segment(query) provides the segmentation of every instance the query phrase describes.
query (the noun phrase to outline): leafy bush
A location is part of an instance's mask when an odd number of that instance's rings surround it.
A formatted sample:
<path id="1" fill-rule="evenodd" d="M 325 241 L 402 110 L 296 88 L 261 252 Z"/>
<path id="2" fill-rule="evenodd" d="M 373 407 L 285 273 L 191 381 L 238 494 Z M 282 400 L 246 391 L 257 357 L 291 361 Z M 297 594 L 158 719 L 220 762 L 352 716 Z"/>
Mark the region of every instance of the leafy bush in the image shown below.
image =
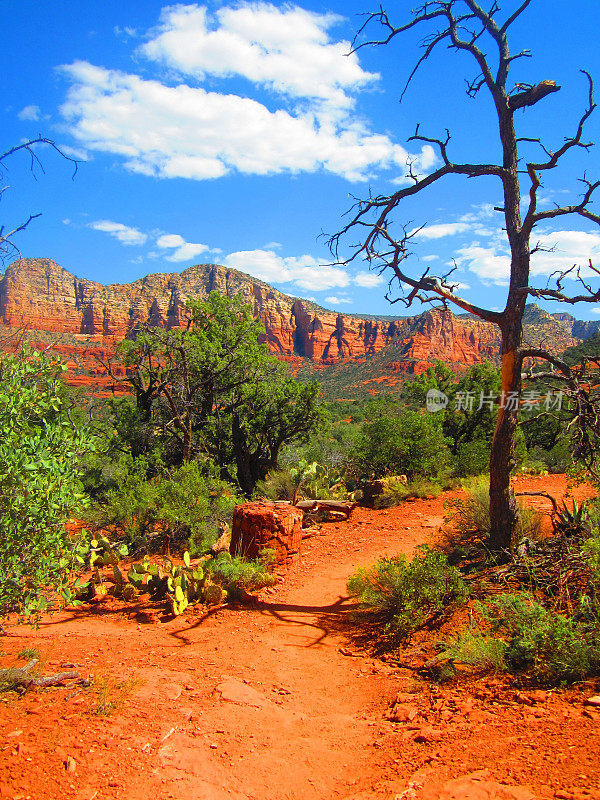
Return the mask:
<path id="1" fill-rule="evenodd" d="M 115 528 L 121 539 L 135 551 L 156 549 L 172 543 L 188 544 L 192 554 L 204 552 L 217 540 L 219 521 L 230 521 L 234 506 L 238 501 L 231 486 L 215 476 L 210 464 L 197 461 L 192 461 L 170 471 L 164 469 L 155 478 L 147 479 L 148 461 L 145 456 L 134 460 L 130 454 L 124 454 L 117 468 L 117 486 L 106 493 L 103 502 L 96 503 L 88 518 L 100 528 Z"/>
<path id="2" fill-rule="evenodd" d="M 454 643 L 444 649 L 444 655 L 456 662 L 469 665 L 479 669 L 502 671 L 506 670 L 505 658 L 507 646 L 502 640 L 479 631 L 468 630 L 459 634 Z"/>
<path id="3" fill-rule="evenodd" d="M 504 661 L 508 669 L 515 672 L 528 671 L 535 680 L 541 683 L 553 684 L 578 680 L 600 673 L 600 623 L 597 617 L 588 615 L 584 606 L 581 614 L 567 617 L 547 609 L 527 593 L 518 593 L 501 595 L 480 606 L 484 618 L 505 643 Z"/>
<path id="4" fill-rule="evenodd" d="M 265 549 L 258 560 L 249 560 L 239 556 L 232 556 L 227 552 L 219 553 L 216 557 L 206 564 L 206 570 L 210 575 L 214 583 L 222 587 L 230 598 L 234 599 L 250 592 L 256 592 L 263 588 L 272 586 L 277 582 L 277 578 L 270 570 L 274 553 Z"/>
<path id="5" fill-rule="evenodd" d="M 383 490 L 380 495 L 375 496 L 373 503 L 374 507 L 378 509 L 383 509 L 397 506 L 404 502 L 408 496 L 409 492 L 408 485 L 399 476 L 390 476 L 392 477 L 382 479 L 383 486 Z"/>
<path id="6" fill-rule="evenodd" d="M 0 615 L 15 611 L 31 616 L 48 606 L 48 589 L 66 591 L 70 569 L 78 557 L 65 527 L 66 520 L 81 512 L 87 501 L 79 478 L 82 455 L 94 445 L 87 432 L 74 429 L 68 417 L 68 400 L 62 376 L 66 368 L 59 359 L 35 353 L 23 353 L 19 356 L 7 355 L 0 360 L 0 532 Z"/>
<path id="7" fill-rule="evenodd" d="M 294 498 L 295 493 L 298 487 L 298 480 L 286 469 L 279 469 L 270 471 L 265 479 L 257 482 L 253 495 L 256 498 L 265 498 L 270 500 L 279 501 L 287 500 L 291 502 Z"/>
<path id="8" fill-rule="evenodd" d="M 439 422 L 433 415 L 404 410 L 396 416 L 384 416 L 365 424 L 357 446 L 356 455 L 357 468 L 365 475 L 379 477 L 389 474 L 405 474 L 410 478 L 417 476 L 435 476 L 443 469 L 449 459 L 449 451 Z"/>
<path id="9" fill-rule="evenodd" d="M 593 579 L 600 590 L 600 529 L 597 524 L 591 526 L 591 535 L 583 544 L 583 551 L 587 557 L 589 565 L 592 571 Z M 598 508 L 595 504 L 592 508 L 592 512 L 595 516 L 598 512 Z"/>
<path id="10" fill-rule="evenodd" d="M 534 475 L 541 475 L 548 474 L 548 469 L 546 463 L 542 460 L 537 460 L 530 457 L 525 460 L 520 466 L 519 471 L 521 474 Z"/>
<path id="11" fill-rule="evenodd" d="M 439 496 L 442 491 L 442 486 L 437 481 L 433 481 L 423 478 L 419 478 L 409 483 L 407 487 L 408 492 L 407 497 L 421 499 L 434 498 Z"/>
<path id="12" fill-rule="evenodd" d="M 266 497 L 273 500 L 288 500 L 295 503 L 299 498 L 348 500 L 350 495 L 347 490 L 344 478 L 336 468 L 322 465 L 316 462 L 308 462 L 301 459 L 296 465 L 284 470 L 275 470 L 269 473 L 266 479 L 258 482 L 254 493 L 255 497 Z"/>
<path id="13" fill-rule="evenodd" d="M 385 624 L 386 629 L 393 637 L 403 639 L 453 604 L 462 602 L 468 596 L 468 589 L 456 568 L 450 566 L 445 556 L 425 546 L 421 546 L 410 563 L 403 554 L 392 558 L 383 557 L 373 567 L 360 569 L 348 580 L 347 589 L 349 594 L 359 598 L 365 608 L 376 613 Z"/>
<path id="14" fill-rule="evenodd" d="M 455 469 L 457 475 L 463 477 L 475 475 L 481 475 L 489 470 L 490 454 L 490 444 L 489 440 L 480 439 L 463 443 L 458 446 L 455 458 Z"/>
<path id="15" fill-rule="evenodd" d="M 392 476 L 393 477 L 383 479 L 385 485 L 381 494 L 375 497 L 374 503 L 374 507 L 378 509 L 383 509 L 393 507 L 399 505 L 407 499 L 415 498 L 426 499 L 424 498 L 437 497 L 442 492 L 442 488 L 440 484 L 423 478 L 418 478 L 408 483 L 403 483 L 398 477 Z"/>

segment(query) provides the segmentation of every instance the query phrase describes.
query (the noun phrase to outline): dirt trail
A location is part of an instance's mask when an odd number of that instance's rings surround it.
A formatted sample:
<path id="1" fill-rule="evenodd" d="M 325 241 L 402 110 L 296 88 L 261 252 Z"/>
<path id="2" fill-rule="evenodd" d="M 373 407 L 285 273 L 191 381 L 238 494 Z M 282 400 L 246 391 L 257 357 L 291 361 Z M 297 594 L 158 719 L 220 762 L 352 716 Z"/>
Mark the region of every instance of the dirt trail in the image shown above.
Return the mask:
<path id="1" fill-rule="evenodd" d="M 529 797 L 600 798 L 596 773 L 599 750 L 597 713 L 583 706 L 583 698 L 595 692 L 589 687 L 570 693 L 539 693 L 536 699 L 508 692 L 494 679 L 473 687 L 441 689 L 414 682 L 412 673 L 365 656 L 343 634 L 343 621 L 351 605 L 345 596 L 345 582 L 358 564 L 368 564 L 384 553 L 410 552 L 436 530 L 442 520 L 444 498 L 412 502 L 387 511 L 355 510 L 351 522 L 323 526 L 322 534 L 304 542 L 302 560 L 292 567 L 283 584 L 264 593 L 255 608 L 216 610 L 206 615 L 196 611 L 166 622 L 150 606 L 133 606 L 109 600 L 93 608 L 46 618 L 38 631 L 12 626 L 0 641 L 0 667 L 12 663 L 17 652 L 35 646 L 46 656 L 45 673 L 67 662 L 106 683 L 105 697 L 87 690 L 56 689 L 34 692 L 0 703 L 0 797 L 21 800 L 95 799 L 258 800 L 354 800 L 432 797 Z M 409 710 L 396 723 L 386 719 L 385 712 L 400 690 Z M 93 713 L 101 703 L 119 705 L 109 717 Z M 463 784 L 453 787 L 446 781 L 486 768 Z M 493 781 L 531 787 L 535 794 L 523 794 Z"/>

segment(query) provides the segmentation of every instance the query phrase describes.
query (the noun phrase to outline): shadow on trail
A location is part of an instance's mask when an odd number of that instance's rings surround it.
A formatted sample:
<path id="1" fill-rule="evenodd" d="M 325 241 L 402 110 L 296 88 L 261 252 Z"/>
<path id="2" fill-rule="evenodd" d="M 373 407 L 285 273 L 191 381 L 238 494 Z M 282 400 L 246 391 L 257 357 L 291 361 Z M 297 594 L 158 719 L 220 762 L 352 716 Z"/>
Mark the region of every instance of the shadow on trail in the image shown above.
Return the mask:
<path id="1" fill-rule="evenodd" d="M 190 632 L 199 628 L 218 615 L 228 614 L 230 619 L 250 613 L 272 618 L 282 625 L 315 631 L 316 637 L 306 643 L 298 644 L 283 641 L 284 646 L 310 648 L 320 645 L 334 633 L 352 640 L 361 648 L 367 644 L 367 636 L 363 642 L 356 626 L 356 603 L 352 597 L 339 596 L 337 600 L 327 605 L 306 605 L 264 601 L 253 598 L 243 603 L 232 603 L 208 609 L 184 628 L 179 630 L 166 630 L 168 636 L 175 640 L 183 647 L 197 644 Z M 82 608 L 72 609 L 61 619 L 52 618 L 38 622 L 40 627 L 52 627 L 69 623 L 82 618 L 125 618 L 134 624 L 151 625 L 159 622 L 167 624 L 177 619 L 160 604 L 148 599 L 134 604 L 116 603 L 108 605 L 101 603 L 89 604 Z"/>
<path id="2" fill-rule="evenodd" d="M 52 627 L 66 624 L 80 619 L 91 618 L 119 618 L 139 624 L 155 624 L 158 620 L 162 623 L 172 621 L 174 617 L 161 602 L 155 602 L 148 599 L 134 604 L 128 603 L 117 603 L 106 605 L 102 602 L 96 603 L 91 603 L 79 608 L 71 608 L 60 610 L 64 618 L 58 619 L 54 616 L 50 616 L 46 619 L 38 621 L 37 628 Z"/>
<path id="3" fill-rule="evenodd" d="M 258 613 L 262 616 L 270 616 L 285 625 L 298 626 L 314 629 L 320 633 L 315 639 L 307 644 L 299 645 L 287 645 L 308 648 L 321 644 L 332 632 L 342 632 L 348 628 L 347 616 L 356 608 L 354 601 L 350 598 L 340 596 L 336 601 L 328 605 L 307 605 L 260 601 L 256 600 L 252 604 L 228 606 L 230 610 L 241 613 Z M 224 607 L 211 609 L 193 624 L 182 631 L 172 631 L 169 635 L 175 638 L 184 645 L 191 645 L 195 643 L 188 635 L 190 631 L 200 627 L 217 612 Z"/>

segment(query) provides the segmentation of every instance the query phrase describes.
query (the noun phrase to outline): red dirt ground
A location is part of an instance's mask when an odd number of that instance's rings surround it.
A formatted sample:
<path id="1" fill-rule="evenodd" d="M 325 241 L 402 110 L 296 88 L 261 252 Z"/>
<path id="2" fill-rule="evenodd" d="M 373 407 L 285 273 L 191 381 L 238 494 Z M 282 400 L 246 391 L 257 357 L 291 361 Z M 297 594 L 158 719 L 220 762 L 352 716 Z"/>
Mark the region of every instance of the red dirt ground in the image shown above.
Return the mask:
<path id="1" fill-rule="evenodd" d="M 382 554 L 409 553 L 438 529 L 448 494 L 437 499 L 414 501 L 389 510 L 356 509 L 349 522 L 324 525 L 320 535 L 304 541 L 302 556 L 277 588 L 264 592 L 254 608 L 221 608 L 205 613 L 198 608 L 177 619 L 161 618 L 161 609 L 109 600 L 93 606 L 44 618 L 38 630 L 10 624 L 0 642 L 0 666 L 14 665 L 17 652 L 34 647 L 42 653 L 44 674 L 57 671 L 63 663 L 75 664 L 83 676 L 96 676 L 93 688 L 72 687 L 30 691 L 20 699 L 5 695 L 0 705 L 0 797 L 15 800 L 167 800 L 327 800 L 420 800 L 489 800 L 574 799 L 600 798 L 600 713 L 584 701 L 600 691 L 600 683 L 591 682 L 567 691 L 516 691 L 504 677 L 440 686 L 418 679 L 412 671 L 369 657 L 345 636 L 343 621 L 351 604 L 345 596 L 345 581 L 358 565 L 369 564 Z M 519 489 L 565 493 L 565 477 L 518 478 Z M 96 714 L 100 701 L 118 705 L 109 716 Z M 394 699 L 397 722 L 387 719 Z M 584 496 L 586 487 L 575 487 L 574 496 Z M 107 689 L 101 698 L 97 688 L 103 681 Z"/>

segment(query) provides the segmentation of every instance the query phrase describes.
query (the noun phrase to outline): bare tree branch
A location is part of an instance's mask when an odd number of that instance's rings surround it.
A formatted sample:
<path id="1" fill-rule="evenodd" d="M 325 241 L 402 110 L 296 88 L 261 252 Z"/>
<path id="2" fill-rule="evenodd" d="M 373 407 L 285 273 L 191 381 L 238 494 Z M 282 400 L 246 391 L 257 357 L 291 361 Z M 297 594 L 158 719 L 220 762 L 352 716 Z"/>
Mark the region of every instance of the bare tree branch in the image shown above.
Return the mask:
<path id="1" fill-rule="evenodd" d="M 39 168 L 44 174 L 44 167 L 35 150 L 36 145 L 45 145 L 50 147 L 66 160 L 74 164 L 73 180 L 77 172 L 79 162 L 65 153 L 53 140 L 40 135 L 15 146 L 0 154 L 0 174 L 7 171 L 6 160 L 20 152 L 26 152 L 30 158 L 30 169 L 35 178 L 35 167 Z M 21 252 L 12 239 L 15 235 L 25 230 L 33 220 L 39 217 L 41 213 L 29 215 L 28 219 L 6 232 L 6 225 L 0 225 L 0 261 L 4 261 L 11 253 L 21 257 Z M 0 188 L 0 197 L 10 188 L 6 185 Z"/>

